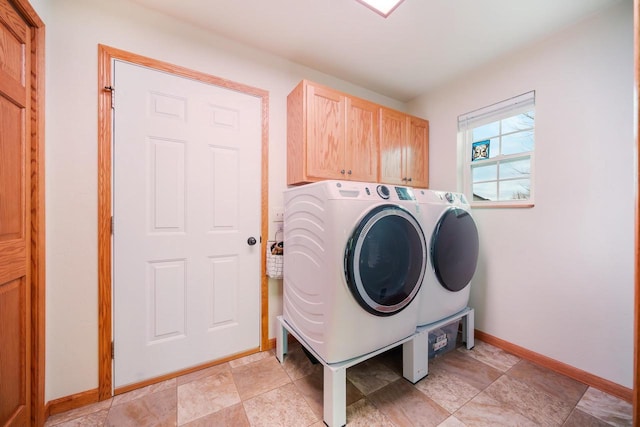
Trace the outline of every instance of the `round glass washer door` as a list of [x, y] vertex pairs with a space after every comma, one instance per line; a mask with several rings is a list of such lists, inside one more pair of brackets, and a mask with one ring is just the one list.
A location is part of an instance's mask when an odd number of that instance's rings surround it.
[[458, 292], [465, 288], [470, 282], [476, 270], [479, 250], [479, 242], [476, 224], [469, 212], [458, 208], [448, 208], [441, 217], [436, 226], [431, 239], [431, 258], [436, 276], [440, 284], [449, 291]]
[[417, 220], [405, 209], [396, 205], [381, 205], [368, 212], [351, 235], [347, 243], [344, 260], [345, 275], [348, 286], [360, 306], [370, 313], [379, 316], [389, 316], [399, 312], [408, 306], [413, 300], [421, 286], [424, 277], [427, 261], [427, 248], [424, 234]]

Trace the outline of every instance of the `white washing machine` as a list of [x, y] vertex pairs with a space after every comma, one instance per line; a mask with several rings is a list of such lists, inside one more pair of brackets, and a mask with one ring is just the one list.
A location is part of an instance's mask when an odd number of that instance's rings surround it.
[[426, 271], [427, 243], [419, 222], [417, 203], [411, 188], [371, 183], [340, 181], [324, 181], [285, 190], [284, 195], [284, 255], [283, 318], [326, 363], [337, 363], [367, 354], [414, 334], [417, 324], [419, 305], [416, 299]]
[[470, 212], [470, 206], [463, 194], [422, 189], [413, 189], [421, 214], [421, 224], [428, 242], [429, 263], [419, 297], [420, 305], [418, 325], [422, 326], [439, 321], [455, 314], [467, 307], [470, 293], [470, 283], [476, 269], [479, 249], [478, 231]]

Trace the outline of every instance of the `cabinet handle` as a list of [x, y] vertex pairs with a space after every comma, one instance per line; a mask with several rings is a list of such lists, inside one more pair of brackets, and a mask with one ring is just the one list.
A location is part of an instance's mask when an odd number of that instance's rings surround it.
[[408, 178], [404, 177], [403, 176], [402, 181], [406, 181], [405, 182], [408, 180], [406, 179]]
[[349, 169], [347, 173], [349, 174], [347, 175], [350, 175], [352, 174], [352, 171], [350, 170]]
[[412, 178], [408, 178], [407, 181], [410, 182], [412, 181]]
[[345, 170], [343, 169], [339, 172], [344, 175], [345, 174]]

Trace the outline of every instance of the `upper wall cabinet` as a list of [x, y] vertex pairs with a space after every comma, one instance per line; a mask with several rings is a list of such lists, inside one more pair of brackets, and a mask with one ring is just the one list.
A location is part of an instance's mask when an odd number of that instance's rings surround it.
[[318, 84], [303, 80], [287, 97], [287, 185], [297, 185], [328, 179], [340, 179], [403, 185], [424, 188], [428, 187], [428, 160], [429, 126], [428, 121], [377, 105]]
[[428, 188], [428, 163], [429, 127], [428, 121], [385, 108], [380, 109], [380, 172], [379, 181], [383, 183], [402, 185], [423, 188]]
[[374, 182], [378, 179], [379, 105], [346, 95], [333, 89], [303, 80], [287, 97], [287, 184], [292, 185], [302, 184], [327, 179], [342, 179]]

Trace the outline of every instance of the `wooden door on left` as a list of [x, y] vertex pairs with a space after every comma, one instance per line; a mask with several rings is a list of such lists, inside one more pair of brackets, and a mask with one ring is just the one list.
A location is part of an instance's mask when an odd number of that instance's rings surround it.
[[31, 76], [30, 57], [30, 28], [7, 0], [1, 0], [0, 6], [0, 318], [0, 425], [16, 426], [29, 424], [31, 416], [31, 351], [30, 234], [31, 229], [30, 202], [31, 198], [30, 167], [30, 80]]

